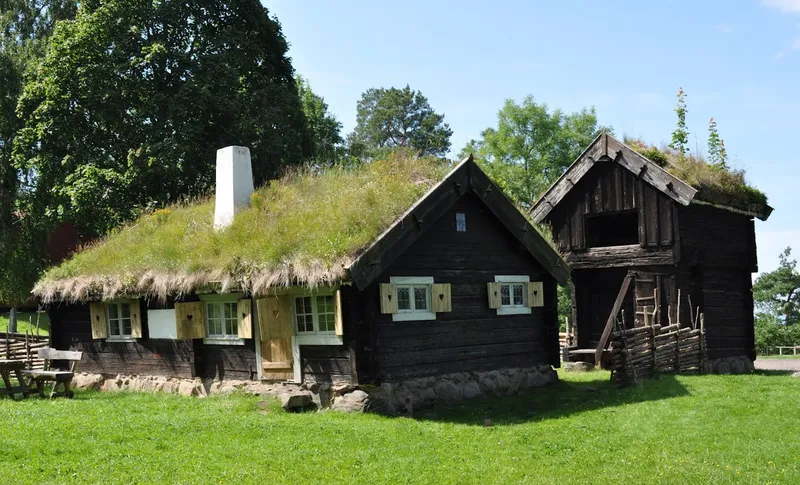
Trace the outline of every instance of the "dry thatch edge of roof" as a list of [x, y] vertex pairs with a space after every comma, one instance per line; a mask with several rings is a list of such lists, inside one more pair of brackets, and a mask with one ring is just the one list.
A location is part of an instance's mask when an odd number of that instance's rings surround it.
[[39, 281], [31, 292], [45, 304], [57, 302], [76, 303], [83, 303], [91, 301], [106, 301], [124, 297], [141, 297], [149, 299], [156, 299], [163, 302], [169, 297], [178, 297], [191, 293], [216, 293], [245, 292], [255, 296], [264, 296], [276, 290], [293, 286], [304, 286], [310, 289], [334, 284], [343, 280], [352, 262], [352, 258], [346, 257], [329, 266], [317, 261], [303, 265], [286, 264], [278, 268], [258, 271], [246, 276], [231, 274], [225, 271], [203, 271], [188, 273], [164, 273], [149, 271], [139, 275], [115, 276], [87, 276], [48, 281]]

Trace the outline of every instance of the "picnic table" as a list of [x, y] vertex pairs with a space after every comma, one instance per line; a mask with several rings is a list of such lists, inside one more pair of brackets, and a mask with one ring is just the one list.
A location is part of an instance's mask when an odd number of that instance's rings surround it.
[[[22, 372], [25, 368], [25, 360], [0, 360], [0, 376], [5, 386], [4, 388], [0, 388], [0, 396], [8, 395], [9, 397], [13, 399], [15, 393], [21, 393], [24, 398], [28, 398], [29, 390], [22, 375]], [[18, 386], [12, 386], [10, 379], [10, 374], [13, 372], [19, 384]]]

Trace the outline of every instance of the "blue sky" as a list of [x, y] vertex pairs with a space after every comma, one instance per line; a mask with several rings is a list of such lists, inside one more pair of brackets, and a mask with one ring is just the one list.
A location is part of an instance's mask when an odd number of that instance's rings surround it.
[[496, 123], [496, 114], [506, 98], [520, 99], [529, 94], [552, 107], [570, 111], [594, 105], [601, 123], [613, 126], [617, 135], [631, 135], [658, 144], [668, 141], [675, 124], [675, 95], [680, 86], [688, 93], [688, 120], [692, 148], [706, 146], [708, 117], [715, 117], [734, 167], [747, 169], [749, 181], [768, 194], [775, 211], [767, 222], [757, 222], [760, 270], [775, 269], [778, 253], [789, 244], [800, 257], [800, 205], [796, 202], [800, 188], [798, 144], [800, 137], [800, 0], [678, 1], [669, 2], [611, 1], [516, 2], [510, 1], [406, 1], [402, 2], [265, 0], [265, 5], [283, 26], [295, 69], [309, 79], [315, 92], [323, 96], [348, 133], [354, 127], [357, 102], [362, 92], [372, 87], [409, 86], [424, 93], [436, 111], [444, 114], [453, 131], [453, 151], [457, 153], [467, 141]]

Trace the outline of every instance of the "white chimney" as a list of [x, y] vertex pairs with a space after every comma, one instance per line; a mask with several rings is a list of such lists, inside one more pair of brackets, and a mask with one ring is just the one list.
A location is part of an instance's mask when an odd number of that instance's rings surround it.
[[243, 209], [248, 207], [254, 188], [250, 152], [247, 147], [235, 146], [228, 146], [217, 151], [216, 166], [216, 190], [214, 224], [214, 229], [220, 229], [226, 227], [232, 223], [235, 215]]

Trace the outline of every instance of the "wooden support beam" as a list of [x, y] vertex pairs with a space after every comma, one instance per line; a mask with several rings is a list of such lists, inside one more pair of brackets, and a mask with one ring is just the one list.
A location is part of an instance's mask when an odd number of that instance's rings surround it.
[[630, 288], [630, 285], [633, 278], [633, 273], [629, 273], [626, 275], [606, 324], [595, 352], [595, 364], [599, 363], [601, 359], [603, 351], [613, 328], [613, 324], [616, 319], [616, 316], [620, 311], [622, 307], [626, 296]]

